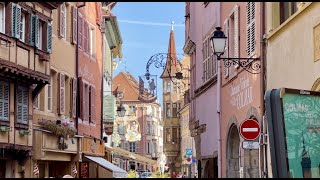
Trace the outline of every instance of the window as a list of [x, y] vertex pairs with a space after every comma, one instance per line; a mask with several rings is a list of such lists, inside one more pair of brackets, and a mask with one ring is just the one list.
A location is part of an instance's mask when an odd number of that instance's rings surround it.
[[216, 60], [215, 60], [213, 52], [211, 47], [210, 40], [210, 36], [207, 36], [203, 42], [202, 52], [203, 56], [203, 76], [202, 78], [204, 83], [211, 79], [215, 74], [216, 76]]
[[169, 82], [167, 82], [167, 87], [166, 92], [171, 92], [171, 83]]
[[170, 103], [166, 103], [166, 116], [167, 118], [171, 117], [171, 110]]
[[0, 82], [0, 121], [9, 121], [9, 83], [1, 81]]
[[48, 101], [47, 108], [48, 111], [52, 111], [52, 90], [53, 82], [51, 77], [50, 82], [50, 84], [48, 84], [47, 89], [47, 96], [48, 100], [47, 98]]
[[254, 53], [255, 49], [255, 42], [256, 44], [255, 35], [255, 2], [247, 2], [247, 36], [247, 55], [250, 56]]
[[0, 3], [0, 31], [1, 33], [5, 33], [5, 5], [4, 3]]
[[89, 102], [89, 87], [86, 83], [85, 88], [85, 98], [84, 96], [85, 100], [84, 98], [85, 104], [85, 120], [89, 121], [89, 112], [90, 108], [89, 105], [90, 107]]
[[172, 128], [172, 142], [173, 142], [177, 143], [178, 141], [178, 129], [176, 128]]
[[38, 35], [37, 33], [38, 37], [37, 36], [38, 44], [38, 49], [43, 50], [43, 39], [44, 41], [43, 36], [43, 24], [44, 24], [43, 22], [39, 20], [38, 27]]
[[130, 147], [129, 151], [132, 152], [136, 152], [136, 143], [134, 142], [130, 142], [129, 145], [129, 149]]
[[17, 123], [22, 124], [28, 125], [28, 87], [18, 86], [17, 91]]
[[149, 140], [147, 143], [147, 154], [150, 154], [151, 152], [151, 144]]
[[171, 129], [170, 128], [166, 128], [166, 142], [171, 142], [172, 138], [171, 140]]
[[177, 117], [177, 103], [173, 103], [172, 106], [173, 104], [172, 111], [172, 117]]
[[26, 22], [26, 15], [25, 13], [21, 13], [20, 29], [20, 33], [19, 37], [20, 41], [25, 42], [25, 34], [26, 26], [25, 28]]
[[150, 135], [151, 133], [151, 126], [150, 122], [147, 122], [147, 135]]
[[157, 143], [156, 142], [152, 143], [154, 144], [153, 147], [153, 151], [156, 155], [158, 153], [157, 150]]
[[285, 21], [291, 16], [298, 10], [297, 6], [297, 2], [279, 2], [280, 8], [280, 24], [281, 24]]

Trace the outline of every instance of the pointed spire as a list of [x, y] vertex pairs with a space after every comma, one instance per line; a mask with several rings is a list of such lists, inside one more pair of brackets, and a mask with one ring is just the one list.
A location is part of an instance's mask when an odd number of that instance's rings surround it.
[[171, 24], [171, 31], [173, 31], [174, 21], [172, 21]]
[[178, 63], [177, 62], [176, 48], [175, 41], [174, 33], [173, 29], [174, 21], [172, 21], [171, 24], [171, 28], [169, 40], [168, 49], [168, 55], [166, 62], [166, 66], [161, 76], [160, 76], [161, 78], [168, 77], [169, 77], [168, 70], [169, 69], [171, 70], [171, 74], [173, 75], [177, 72], [176, 67]]

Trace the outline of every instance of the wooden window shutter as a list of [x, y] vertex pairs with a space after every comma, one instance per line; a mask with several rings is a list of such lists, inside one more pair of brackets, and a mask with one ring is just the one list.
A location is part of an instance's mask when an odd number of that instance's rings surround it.
[[247, 55], [249, 56], [253, 55], [252, 54], [255, 50], [255, 16], [255, 2], [247, 2], [247, 8], [246, 6], [247, 14], [247, 48]]
[[66, 29], [65, 25], [66, 27], [65, 20], [65, 15], [66, 11], [65, 13], [66, 9], [65, 5], [64, 3], [60, 5], [59, 10], [59, 33], [60, 37], [65, 37], [65, 27]]
[[[228, 29], [229, 31], [228, 27], [229, 29], [228, 23], [228, 19], [226, 19], [224, 23], [224, 25], [225, 33], [226, 37], [228, 37], [228, 31], [229, 33]], [[224, 55], [225, 53], [225, 57], [229, 57], [229, 49], [228, 45], [229, 47], [228, 39], [227, 39], [226, 44], [226, 49]], [[226, 67], [224, 63], [224, 76], [226, 79], [229, 75], [229, 68]]]
[[1, 85], [0, 88], [0, 120], [3, 121], [9, 121], [9, 84], [4, 82], [1, 82], [0, 85]]
[[83, 17], [80, 16], [80, 13], [79, 15], [79, 21], [78, 26], [79, 24], [78, 28], [79, 32], [78, 31], [79, 40], [78, 38], [79, 45], [78, 43], [79, 48], [83, 48]]
[[129, 151], [129, 143], [127, 142], [125, 142], [125, 150]]
[[72, 43], [75, 44], [77, 43], [77, 36], [76, 38], [77, 34], [77, 8], [74, 6], [72, 6]]
[[37, 33], [35, 32], [39, 29], [37, 28], [36, 27], [36, 21], [38, 21], [38, 17], [37, 16], [32, 14], [31, 17], [30, 22], [31, 20], [30, 25], [30, 39], [29, 37], [30, 41], [30, 45], [32, 46], [36, 46], [36, 44], [38, 36], [36, 35]]
[[12, 11], [11, 18], [11, 36], [14, 37], [16, 36], [16, 23], [17, 25], [16, 20], [16, 11], [17, 5], [14, 3], [12, 3], [12, 9], [11, 13]]
[[72, 111], [72, 117], [75, 118], [76, 118], [76, 112], [77, 102], [76, 104], [77, 98], [77, 80], [75, 77], [73, 80], [73, 87], [72, 102], [72, 109], [71, 107]]
[[84, 36], [83, 41], [83, 46], [84, 52], [88, 52], [88, 33], [87, 28], [88, 30], [88, 24], [86, 20], [84, 20], [83, 33], [83, 38]]
[[47, 52], [52, 53], [52, 26], [51, 22], [49, 23], [47, 23]]
[[59, 76], [59, 114], [64, 114], [65, 112], [65, 77], [64, 75], [60, 73]]
[[23, 87], [19, 86], [18, 85], [17, 92], [17, 123], [26, 124], [28, 124], [28, 92], [28, 88]]
[[[240, 49], [239, 46], [239, 6], [237, 5], [234, 10], [234, 57], [239, 57], [239, 52], [240, 54], [239, 49]], [[239, 64], [237, 64], [236, 63], [235, 68], [238, 68], [239, 66]]]
[[80, 109], [79, 116], [83, 121], [85, 117], [84, 108], [84, 103], [85, 105], [84, 100], [84, 96], [85, 98], [84, 94], [85, 90], [84, 92], [84, 86], [85, 88], [83, 81], [81, 77], [79, 79], [79, 88], [80, 96], [80, 100], [79, 105], [80, 103]]
[[18, 5], [14, 3], [12, 3], [12, 7], [11, 22], [11, 36], [19, 39], [20, 38], [20, 34], [21, 12], [22, 14], [21, 10], [21, 7]]
[[91, 45], [92, 41], [91, 43], [92, 40], [90, 34], [92, 33], [89, 33], [93, 30], [91, 30], [91, 26], [89, 24], [88, 27], [88, 31], [87, 29], [88, 33], [88, 44], [87, 42], [88, 46], [88, 54], [90, 54], [91, 50]]

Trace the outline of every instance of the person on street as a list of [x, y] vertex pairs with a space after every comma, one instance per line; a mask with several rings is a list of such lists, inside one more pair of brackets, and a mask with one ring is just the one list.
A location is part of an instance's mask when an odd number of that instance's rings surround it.
[[176, 178], [176, 174], [177, 173], [173, 172], [171, 178]]
[[187, 178], [186, 172], [184, 172], [182, 178]]

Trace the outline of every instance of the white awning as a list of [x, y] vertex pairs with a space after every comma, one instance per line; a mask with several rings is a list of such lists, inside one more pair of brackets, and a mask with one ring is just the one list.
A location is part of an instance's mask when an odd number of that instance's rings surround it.
[[104, 168], [113, 172], [113, 177], [118, 178], [126, 178], [128, 177], [128, 173], [124, 170], [116, 166], [110, 162], [105, 159], [100, 157], [86, 156], [84, 157], [98, 164]]

